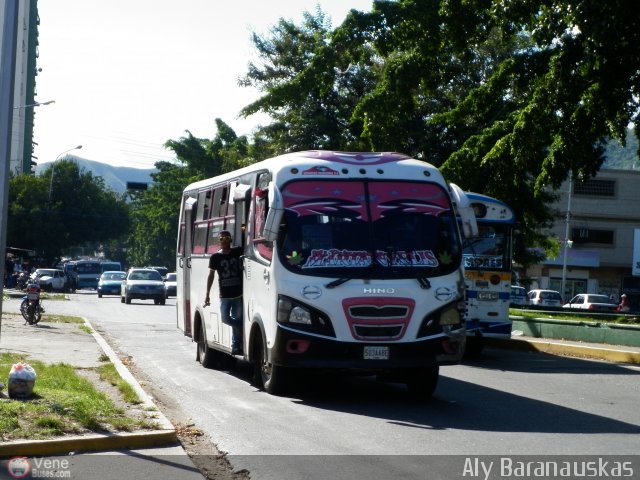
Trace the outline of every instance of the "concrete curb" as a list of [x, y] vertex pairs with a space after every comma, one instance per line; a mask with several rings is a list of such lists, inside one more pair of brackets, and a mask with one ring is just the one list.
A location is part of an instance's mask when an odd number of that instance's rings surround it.
[[20, 455], [25, 456], [40, 456], [64, 454], [72, 452], [95, 451], [106, 451], [120, 449], [146, 448], [172, 445], [178, 442], [177, 434], [175, 428], [153, 402], [151, 398], [143, 389], [131, 373], [121, 361], [115, 352], [95, 329], [86, 318], [82, 317], [86, 326], [90, 329], [95, 340], [114, 365], [122, 378], [132, 386], [142, 401], [141, 407], [154, 412], [154, 421], [162, 427], [158, 430], [101, 434], [94, 434], [79, 436], [70, 436], [62, 438], [43, 440], [18, 440], [0, 444], [0, 457], [4, 457]]
[[603, 346], [585, 345], [578, 342], [556, 341], [549, 339], [516, 338], [508, 339], [487, 338], [485, 341], [487, 346], [492, 346], [500, 348], [524, 350], [559, 355], [580, 357], [603, 360], [615, 363], [632, 364], [640, 364], [640, 351], [623, 347]]
[[146, 448], [175, 444], [177, 440], [175, 429], [167, 430], [102, 435], [98, 434], [83, 436], [67, 437], [60, 439], [30, 441], [26, 440], [13, 441], [0, 444], [0, 457], [23, 456], [41, 456], [67, 454], [73, 452], [106, 451], [121, 449]]

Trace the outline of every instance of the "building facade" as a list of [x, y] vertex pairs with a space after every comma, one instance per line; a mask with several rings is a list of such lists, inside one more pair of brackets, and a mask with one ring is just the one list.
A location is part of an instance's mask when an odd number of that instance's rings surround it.
[[[558, 217], [550, 234], [562, 242], [558, 257], [528, 268], [522, 275], [530, 288], [547, 288], [560, 291], [567, 302], [576, 293], [599, 293], [611, 296], [618, 302], [622, 293], [630, 295], [635, 306], [640, 310], [640, 266], [633, 268], [640, 260], [640, 170], [624, 170], [602, 169], [595, 177], [584, 182], [578, 180], [566, 181], [559, 190], [560, 196], [554, 207]], [[563, 276], [566, 289], [562, 292]]]
[[[15, 70], [12, 125], [11, 129], [10, 170], [11, 174], [31, 173], [33, 149], [33, 130], [35, 110], [36, 81], [37, 69], [36, 63], [38, 56], [38, 30], [39, 20], [37, 8], [37, 0], [18, 0]], [[0, 2], [1, 9], [0, 14], [0, 25], [4, 25], [4, 2]]]

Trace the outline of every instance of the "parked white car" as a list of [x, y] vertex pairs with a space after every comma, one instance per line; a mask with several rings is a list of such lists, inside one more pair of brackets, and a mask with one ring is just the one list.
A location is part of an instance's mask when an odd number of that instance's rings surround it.
[[567, 304], [563, 305], [563, 308], [579, 309], [583, 309], [592, 311], [613, 312], [617, 310], [618, 305], [610, 300], [608, 296], [600, 294], [578, 294], [571, 299]]
[[515, 307], [528, 305], [527, 291], [524, 287], [512, 285], [510, 295], [510, 306], [515, 306]]
[[562, 298], [559, 292], [554, 290], [536, 289], [529, 291], [528, 296], [529, 303], [531, 306], [548, 307], [554, 307], [558, 308], [562, 307]]
[[40, 287], [44, 291], [50, 291], [57, 290], [62, 291], [67, 289], [67, 279], [63, 270], [57, 269], [52, 269], [38, 268], [31, 274], [30, 279], [34, 281], [37, 281]]
[[166, 298], [175, 297], [177, 293], [177, 274], [174, 272], [166, 274], [165, 287], [165, 294]]

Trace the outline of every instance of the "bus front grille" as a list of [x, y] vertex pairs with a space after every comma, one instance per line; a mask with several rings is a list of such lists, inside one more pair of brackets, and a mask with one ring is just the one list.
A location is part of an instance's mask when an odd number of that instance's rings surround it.
[[402, 325], [381, 325], [377, 326], [373, 325], [354, 325], [354, 330], [358, 338], [362, 339], [391, 340], [400, 338], [402, 334], [404, 326]]
[[415, 307], [415, 302], [412, 298], [394, 297], [357, 297], [347, 298], [342, 301], [343, 309], [353, 337], [358, 340], [375, 340], [380, 341], [401, 339], [404, 335], [411, 320]]
[[402, 319], [406, 318], [409, 310], [409, 307], [402, 305], [389, 305], [385, 306], [367, 305], [350, 306], [349, 313], [352, 318], [363, 319]]

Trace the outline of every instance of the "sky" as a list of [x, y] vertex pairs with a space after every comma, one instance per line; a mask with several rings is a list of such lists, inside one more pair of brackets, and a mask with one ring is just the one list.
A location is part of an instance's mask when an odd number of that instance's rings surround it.
[[39, 0], [39, 51], [35, 101], [42, 103], [53, 100], [53, 104], [36, 107], [34, 128], [35, 154], [37, 163], [51, 162], [68, 154], [112, 165], [152, 169], [156, 161], [173, 159], [174, 153], [161, 147], [168, 139], [177, 140], [185, 135], [187, 130], [198, 138], [212, 138], [216, 135], [215, 118], [221, 118], [239, 135], [250, 135], [257, 124], [264, 123], [267, 117], [256, 115], [244, 119], [238, 118], [239, 111], [258, 97], [259, 93], [253, 89], [238, 86], [238, 78], [246, 73], [249, 62], [259, 60], [250, 40], [252, 31], [264, 36], [282, 17], [300, 24], [304, 11], [314, 12], [317, 5], [330, 16], [334, 28], [340, 24], [350, 9], [369, 11], [373, 0]]

